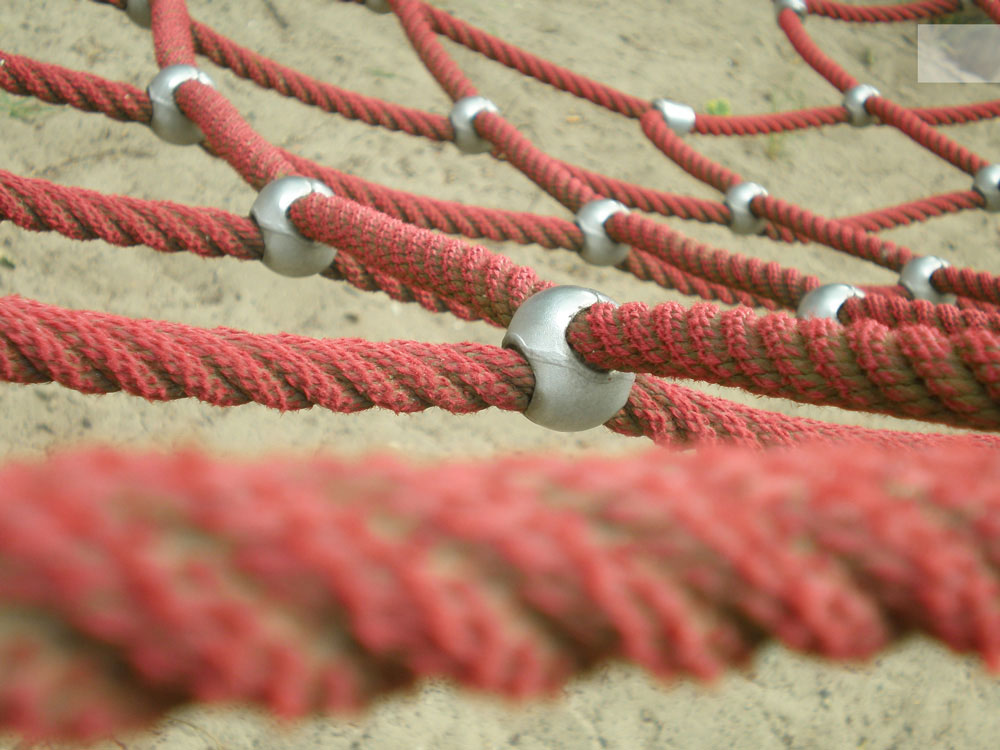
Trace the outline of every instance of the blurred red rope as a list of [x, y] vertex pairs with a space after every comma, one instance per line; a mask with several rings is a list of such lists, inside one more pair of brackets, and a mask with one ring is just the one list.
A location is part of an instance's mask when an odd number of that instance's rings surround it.
[[837, 448], [827, 444], [782, 451], [704, 449], [696, 453], [651, 452], [630, 458], [573, 460], [538, 457], [417, 466], [382, 457], [347, 463], [328, 459], [224, 461], [189, 453], [167, 456], [85, 451], [0, 467], [0, 599], [19, 613], [0, 635], [0, 724], [29, 738], [85, 739], [150, 723], [172, 706], [190, 701], [255, 703], [283, 716], [356, 708], [427, 675], [447, 677], [467, 687], [521, 698], [549, 694], [570, 677], [608, 658], [627, 659], [663, 677], [689, 674], [708, 679], [741, 662], [766, 638], [834, 659], [864, 659], [913, 630], [931, 635], [957, 651], [977, 653], [992, 670], [1000, 668], [1000, 468], [997, 451], [964, 445], [930, 451]]

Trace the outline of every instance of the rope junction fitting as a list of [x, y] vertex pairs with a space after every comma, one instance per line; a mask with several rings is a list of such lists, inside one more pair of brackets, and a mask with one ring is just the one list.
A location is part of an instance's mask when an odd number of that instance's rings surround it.
[[624, 262], [630, 251], [628, 244], [616, 242], [610, 238], [605, 228], [606, 221], [617, 213], [628, 214], [628, 208], [620, 202], [612, 199], [600, 199], [584, 204], [576, 214], [575, 221], [583, 235], [583, 242], [580, 252], [581, 257], [592, 265], [605, 266], [616, 266]]
[[261, 261], [269, 268], [277, 273], [291, 277], [303, 277], [320, 273], [330, 266], [336, 255], [336, 248], [311, 241], [303, 237], [288, 218], [288, 210], [296, 201], [313, 194], [329, 197], [334, 195], [333, 191], [319, 180], [304, 177], [290, 176], [273, 181], [262, 189], [252, 205], [250, 216], [260, 227], [264, 244], [264, 251]]
[[838, 320], [845, 302], [853, 298], [862, 299], [866, 296], [863, 291], [852, 285], [840, 283], [834, 283], [817, 287], [805, 295], [801, 300], [797, 309], [797, 315], [800, 319], [823, 318], [834, 320]]
[[728, 189], [725, 194], [724, 201], [731, 214], [730, 227], [734, 233], [743, 235], [758, 234], [764, 231], [767, 226], [767, 221], [762, 217], [755, 215], [751, 206], [752, 201], [758, 197], [765, 197], [769, 194], [763, 186], [753, 182], [741, 182]]
[[[286, 412], [318, 406], [335, 412], [505, 409], [559, 432], [599, 426], [693, 452], [582, 462], [524, 458], [419, 470], [382, 459], [349, 468], [335, 462], [224, 464], [194, 455], [132, 457], [102, 452], [53, 456], [47, 464], [0, 466], [0, 606], [36, 611], [54, 627], [0, 639], [0, 728], [43, 738], [79, 739], [147, 723], [179, 700], [252, 700], [286, 716], [355, 706], [425, 675], [512, 695], [537, 695], [599, 660], [625, 657], [659, 674], [712, 675], [744, 658], [765, 637], [837, 659], [867, 656], [908, 630], [921, 630], [1000, 669], [998, 436], [921, 434], [851, 428], [754, 409], [661, 380], [698, 379], [760, 394], [999, 433], [1000, 278], [915, 252], [878, 235], [884, 230], [964, 210], [1000, 211], [1000, 164], [973, 153], [936, 128], [1000, 117], [1000, 100], [928, 109], [904, 108], [858, 81], [820, 50], [801, 24], [808, 12], [846, 21], [913, 21], [958, 9], [958, 0], [866, 7], [823, 1], [775, 0], [778, 25], [800, 56], [844, 98], [825, 107], [763, 115], [708, 115], [664, 98], [649, 103], [536, 57], [419, 0], [362, 0], [374, 12], [395, 14], [414, 51], [455, 104], [448, 116], [381, 102], [282, 67], [191, 19], [184, 0], [158, 0], [156, 25], [144, 0], [100, 0], [149, 28], [161, 70], [148, 91], [0, 51], [0, 89], [148, 126], [169, 143], [200, 143], [259, 192], [249, 218], [217, 210], [98, 193], [0, 171], [0, 217], [30, 231], [56, 231], [73, 238], [259, 261], [287, 276], [316, 275], [506, 329], [502, 347], [264, 336], [57, 308], [14, 296], [0, 297], [0, 379], [15, 383], [55, 382], [84, 393], [126, 392], [151, 400], [194, 398], [223, 407], [253, 402]], [[332, 113], [502, 159], [559, 202], [570, 215], [550, 217], [437, 201], [388, 189], [305, 159], [264, 140], [193, 63], [196, 53], [256, 84]], [[696, 151], [691, 135], [757, 135], [868, 123], [893, 128], [974, 179], [971, 188], [852, 216], [825, 217], [785, 201]], [[549, 157], [506, 120], [448, 55], [440, 35], [540, 81], [632, 119], [657, 150], [724, 197], [707, 201], [634, 185]], [[787, 243], [813, 241], [898, 272], [896, 286], [821, 285], [817, 278], [695, 241], [649, 214], [720, 225]], [[658, 285], [735, 306], [616, 303], [596, 290], [555, 285], [504, 257], [442, 233], [570, 250]], [[198, 556], [200, 577], [167, 536], [196, 533], [215, 554]], [[438, 546], [468, 562], [451, 575], [428, 560]], [[1000, 24], [1000, 1], [978, 0], [979, 7]], [[391, 540], [374, 530], [388, 519], [403, 530]]]
[[995, 163], [983, 167], [977, 171], [974, 178], [973, 189], [985, 199], [987, 212], [1000, 212], [1000, 163]]
[[481, 136], [475, 127], [476, 116], [482, 112], [500, 114], [499, 108], [483, 96], [469, 96], [456, 101], [450, 113], [449, 117], [454, 133], [455, 143], [463, 153], [472, 154], [486, 153], [492, 150], [493, 144]]
[[692, 131], [695, 126], [697, 119], [694, 109], [688, 105], [661, 98], [653, 100], [652, 105], [662, 116], [664, 121], [669, 128], [678, 135], [684, 135]]
[[799, 16], [800, 20], [804, 21], [808, 13], [808, 8], [806, 0], [773, 0], [776, 17], [780, 17], [782, 11], [786, 9], [792, 10]]
[[177, 145], [192, 145], [204, 141], [204, 136], [200, 128], [181, 111], [176, 102], [175, 94], [179, 86], [189, 81], [195, 81], [214, 88], [215, 84], [207, 74], [191, 65], [178, 64], [163, 68], [152, 80], [147, 90], [152, 107], [151, 129], [164, 141]]
[[531, 421], [553, 430], [568, 432], [579, 431], [599, 426], [611, 419], [627, 403], [635, 378], [635, 373], [602, 372], [585, 364], [567, 343], [566, 332], [569, 324], [578, 313], [597, 303], [617, 303], [595, 290], [572, 286], [556, 286], [539, 292], [525, 300], [515, 311], [502, 342], [502, 347], [514, 349], [523, 356], [531, 368], [535, 383], [530, 403], [524, 413]]
[[899, 283], [909, 294], [914, 299], [920, 299], [936, 304], [946, 304], [953, 305], [957, 300], [956, 295], [940, 293], [934, 285], [932, 278], [933, 274], [940, 269], [949, 268], [951, 264], [944, 260], [935, 256], [923, 256], [913, 258], [905, 264], [901, 271]]
[[869, 98], [881, 96], [877, 88], [867, 84], [859, 84], [845, 91], [843, 105], [848, 112], [850, 124], [856, 127], [864, 127], [874, 122], [874, 118], [867, 108], [866, 103]]

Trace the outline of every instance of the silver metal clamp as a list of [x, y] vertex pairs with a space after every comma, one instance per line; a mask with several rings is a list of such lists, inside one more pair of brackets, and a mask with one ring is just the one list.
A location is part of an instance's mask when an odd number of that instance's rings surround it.
[[799, 16], [801, 20], [805, 20], [808, 12], [808, 8], [805, 0], [774, 0], [774, 6], [776, 17], [780, 17], [781, 12], [786, 8], [792, 10]]
[[585, 203], [577, 212], [575, 222], [583, 234], [583, 245], [580, 251], [580, 256], [590, 264], [601, 266], [614, 266], [623, 262], [628, 256], [630, 249], [629, 244], [613, 241], [608, 234], [604, 225], [611, 216], [618, 213], [629, 213], [628, 207], [616, 200], [604, 198]]
[[872, 86], [867, 84], [859, 84], [845, 92], [842, 104], [847, 110], [850, 124], [856, 127], [862, 127], [871, 124], [875, 118], [866, 108], [865, 103], [871, 96], [880, 96], [880, 92]]
[[765, 219], [754, 214], [750, 206], [753, 199], [759, 196], [768, 196], [767, 190], [757, 183], [751, 182], [742, 182], [731, 187], [725, 192], [724, 203], [729, 208], [731, 215], [730, 228], [734, 233], [743, 235], [760, 234], [766, 227], [768, 223]]
[[820, 286], [807, 293], [800, 301], [797, 310], [797, 317], [801, 319], [824, 318], [838, 320], [838, 314], [845, 301], [854, 297], [865, 298], [865, 292], [849, 284], [835, 283]]
[[984, 197], [986, 201], [986, 210], [990, 212], [1000, 212], [1000, 163], [996, 163], [985, 166], [978, 170], [974, 178], [973, 189]]
[[516, 350], [527, 360], [534, 374], [535, 387], [525, 416], [535, 423], [556, 431], [571, 432], [589, 429], [603, 424], [616, 414], [627, 402], [635, 377], [634, 373], [596, 370], [585, 363], [571, 348], [566, 339], [566, 332], [570, 323], [579, 312], [597, 303], [614, 301], [595, 290], [573, 286], [557, 286], [542, 291], [525, 300], [515, 312], [502, 343], [503, 347]]
[[484, 111], [500, 114], [500, 110], [489, 100], [481, 96], [470, 96], [458, 100], [454, 104], [449, 116], [454, 133], [455, 143], [462, 152], [469, 154], [485, 153], [491, 151], [493, 146], [489, 141], [481, 137], [474, 127], [474, 122], [477, 115]]
[[163, 141], [178, 145], [189, 145], [198, 143], [205, 139], [200, 129], [179, 108], [175, 99], [175, 91], [182, 84], [193, 80], [215, 88], [214, 82], [208, 75], [194, 66], [186, 65], [173, 65], [164, 68], [153, 78], [147, 90], [152, 106], [152, 116], [150, 127]]
[[936, 256], [924, 256], [911, 258], [900, 271], [899, 284], [904, 287], [913, 299], [925, 300], [937, 304], [955, 304], [957, 295], [939, 292], [933, 284], [931, 276], [939, 269], [949, 267], [950, 263]]
[[292, 203], [315, 192], [331, 198], [334, 194], [328, 186], [318, 180], [297, 176], [289, 176], [272, 181], [260, 191], [251, 208], [250, 216], [259, 226], [262, 232], [265, 248], [262, 262], [269, 268], [279, 274], [291, 277], [302, 277], [316, 274], [326, 269], [333, 261], [337, 252], [335, 248], [306, 239], [294, 226], [287, 215]]
[[693, 108], [688, 105], [662, 98], [658, 98], [652, 102], [652, 106], [659, 111], [668, 127], [678, 135], [684, 135], [690, 132], [694, 127], [696, 119], [696, 114]]

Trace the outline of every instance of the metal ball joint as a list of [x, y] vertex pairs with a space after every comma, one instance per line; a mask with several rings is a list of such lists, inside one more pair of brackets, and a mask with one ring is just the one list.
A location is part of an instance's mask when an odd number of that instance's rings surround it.
[[629, 213], [627, 207], [620, 202], [612, 199], [597, 199], [584, 204], [576, 214], [575, 221], [583, 234], [583, 245], [580, 251], [580, 256], [590, 264], [601, 266], [614, 266], [623, 262], [628, 256], [630, 249], [629, 244], [616, 242], [609, 237], [605, 228], [606, 221], [613, 215], [619, 213]]
[[214, 83], [208, 75], [194, 66], [186, 65], [173, 65], [164, 68], [153, 78], [147, 90], [152, 106], [151, 128], [163, 141], [179, 145], [189, 145], [201, 142], [204, 138], [203, 132], [177, 107], [174, 95], [177, 88], [184, 83], [193, 80], [215, 88]]
[[873, 96], [880, 96], [880, 92], [872, 86], [867, 84], [860, 84], [844, 92], [843, 106], [847, 109], [850, 124], [856, 127], [861, 127], [871, 124], [875, 118], [867, 110], [865, 104], [868, 99]]
[[143, 28], [151, 28], [151, 13], [148, 0], [127, 0], [125, 8], [127, 14], [132, 21], [137, 25]]
[[935, 256], [912, 257], [901, 269], [899, 280], [899, 284], [904, 287], [913, 299], [924, 300], [937, 304], [955, 304], [957, 297], [953, 294], [939, 292], [934, 286], [931, 277], [939, 269], [949, 267], [950, 263]]
[[846, 300], [853, 297], [862, 298], [866, 295], [858, 288], [848, 284], [834, 283], [818, 287], [809, 292], [801, 299], [797, 309], [797, 317], [801, 319], [824, 318], [838, 320], [838, 313]]
[[678, 135], [684, 135], [690, 132], [694, 127], [696, 119], [696, 114], [693, 108], [688, 105], [676, 102], [663, 98], [659, 98], [652, 101], [652, 106], [659, 111], [668, 127]]
[[980, 168], [974, 178], [973, 189], [984, 197], [986, 201], [986, 210], [992, 212], [1000, 212], [1000, 162]]
[[455, 143], [462, 152], [469, 154], [485, 153], [491, 151], [493, 146], [489, 141], [481, 137], [474, 127], [474, 121], [477, 115], [485, 110], [499, 115], [500, 111], [494, 103], [482, 96], [469, 96], [456, 101], [449, 116], [454, 133]]
[[259, 226], [262, 232], [265, 249], [262, 261], [267, 267], [279, 274], [291, 277], [303, 277], [318, 273], [329, 267], [336, 255], [336, 248], [309, 240], [299, 233], [288, 217], [288, 211], [292, 204], [314, 192], [331, 198], [335, 194], [328, 186], [318, 180], [297, 176], [290, 176], [275, 180], [266, 185], [259, 193], [251, 208], [250, 216]]
[[779, 17], [782, 11], [787, 8], [793, 11], [804, 21], [808, 12], [808, 8], [805, 0], [774, 0], [774, 5], [776, 17]]
[[370, 10], [379, 14], [387, 14], [392, 12], [392, 9], [387, 0], [365, 0], [364, 5]]
[[733, 233], [747, 235], [761, 233], [767, 225], [767, 221], [763, 218], [756, 216], [752, 211], [750, 205], [753, 199], [758, 196], [768, 196], [767, 190], [757, 183], [751, 182], [743, 182], [729, 188], [724, 197], [724, 203], [729, 208], [731, 215], [730, 227]]
[[525, 416], [535, 423], [556, 431], [571, 432], [586, 430], [603, 424], [616, 414], [627, 402], [636, 374], [613, 371], [599, 371], [584, 363], [566, 341], [566, 331], [570, 323], [579, 312], [599, 302], [614, 302], [595, 290], [573, 286], [557, 286], [542, 291], [525, 300], [515, 312], [502, 343], [503, 347], [516, 350], [526, 359], [534, 374], [535, 387]]

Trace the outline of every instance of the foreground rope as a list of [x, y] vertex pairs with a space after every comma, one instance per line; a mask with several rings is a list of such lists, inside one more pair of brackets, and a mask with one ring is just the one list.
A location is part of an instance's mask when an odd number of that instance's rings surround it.
[[914, 629], [929, 634], [957, 650], [979, 654], [991, 669], [1000, 669], [1000, 454], [966, 445], [932, 452], [835, 448], [823, 445], [788, 451], [706, 450], [691, 455], [656, 451], [622, 460], [521, 458], [420, 467], [378, 457], [351, 464], [327, 459], [219, 461], [192, 454], [165, 456], [86, 451], [0, 468], [0, 727], [34, 738], [89, 738], [148, 723], [172, 706], [194, 700], [255, 702], [282, 716], [361, 707], [378, 695], [428, 676], [443, 676], [473, 688], [520, 698], [552, 692], [571, 676], [607, 658], [627, 659], [663, 677], [686, 674], [708, 679], [743, 661], [766, 638], [834, 659], [866, 658]]

